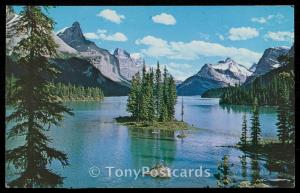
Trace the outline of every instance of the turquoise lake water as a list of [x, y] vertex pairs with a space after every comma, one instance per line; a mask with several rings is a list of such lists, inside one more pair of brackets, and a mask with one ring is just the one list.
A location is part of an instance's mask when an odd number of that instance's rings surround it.
[[[126, 103], [127, 97], [106, 97], [102, 102], [75, 102], [66, 104], [73, 109], [75, 116], [67, 116], [60, 128], [53, 128], [47, 133], [53, 140], [54, 147], [67, 153], [71, 166], [63, 168], [56, 161], [50, 166], [53, 170], [65, 177], [63, 187], [81, 188], [104, 187], [216, 187], [216, 179], [214, 175], [217, 171], [218, 163], [224, 155], [229, 156], [233, 178], [238, 181], [247, 180], [251, 181], [253, 178], [274, 179], [278, 177], [279, 173], [267, 169], [265, 159], [261, 159], [257, 156], [247, 156], [238, 149], [219, 146], [235, 145], [239, 140], [243, 113], [246, 112], [248, 120], [250, 126], [251, 107], [243, 106], [220, 106], [217, 99], [202, 99], [198, 96], [192, 97], [184, 97], [184, 120], [195, 127], [202, 128], [188, 132], [188, 137], [182, 140], [176, 137], [178, 133], [169, 131], [154, 133], [150, 130], [130, 129], [115, 122], [114, 117], [130, 115], [126, 112]], [[145, 167], [151, 167], [160, 162], [165, 164], [172, 170], [178, 170], [178, 174], [184, 170], [206, 170], [210, 175], [195, 176], [196, 174], [172, 177], [167, 179], [159, 179], [141, 175], [136, 177], [128, 172], [125, 177], [125, 170], [141, 170]], [[262, 131], [262, 137], [270, 139], [276, 138], [276, 109], [271, 107], [261, 107], [260, 112], [260, 119]], [[6, 140], [6, 148], [9, 149], [23, 143], [19, 140]], [[181, 104], [181, 96], [176, 104], [176, 118], [180, 120]], [[11, 169], [6, 169], [6, 180], [9, 181], [15, 177]], [[109, 166], [112, 170], [109, 176]]]

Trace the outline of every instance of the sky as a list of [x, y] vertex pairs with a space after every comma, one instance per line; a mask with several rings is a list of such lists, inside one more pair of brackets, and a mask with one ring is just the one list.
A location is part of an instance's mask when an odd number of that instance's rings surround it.
[[[117, 48], [121, 48], [130, 53], [133, 57], [138, 56], [142, 56], [145, 60], [147, 65], [155, 66], [158, 60], [161, 65], [166, 65], [170, 73], [178, 80], [183, 80], [197, 73], [205, 63], [215, 63], [228, 57], [249, 68], [253, 63], [257, 63], [265, 49], [272, 47], [283, 46], [291, 47], [294, 40], [294, 8], [287, 6], [57, 6], [48, 10], [48, 14], [56, 23], [54, 31], [58, 31], [64, 28], [71, 26], [73, 22], [78, 21], [86, 38], [94, 42], [100, 47], [112, 52]], [[16, 12], [20, 11], [22, 7], [14, 7]]]

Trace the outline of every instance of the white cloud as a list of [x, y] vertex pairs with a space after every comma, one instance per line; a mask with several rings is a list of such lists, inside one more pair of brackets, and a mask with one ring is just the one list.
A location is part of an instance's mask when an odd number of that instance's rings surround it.
[[262, 24], [266, 23], [267, 21], [268, 20], [263, 17], [258, 17], [260, 18], [251, 18], [252, 23], [253, 22], [256, 22]]
[[165, 13], [161, 13], [161, 14], [153, 16], [152, 19], [152, 20], [154, 23], [158, 23], [166, 25], [174, 25], [176, 24], [176, 20], [172, 15]]
[[90, 39], [99, 39], [98, 35], [97, 34], [92, 32], [93, 33], [84, 33], [85, 38]]
[[255, 17], [251, 18], [252, 23], [253, 22], [256, 22], [261, 24], [265, 24], [266, 23], [270, 20], [274, 20], [278, 23], [281, 23], [282, 21], [283, 18], [284, 20], [284, 15], [283, 15], [279, 13], [275, 14], [272, 14], [265, 17]]
[[99, 29], [98, 28], [97, 33], [84, 33], [84, 36], [89, 39], [98, 39], [110, 41], [116, 41], [123, 42], [128, 40], [128, 39], [125, 34], [121, 33], [122, 32], [117, 32], [113, 34], [107, 34], [107, 30]]
[[202, 56], [207, 57], [215, 57], [213, 56], [222, 57], [230, 57], [242, 64], [249, 66], [260, 59], [261, 54], [244, 48], [226, 47], [220, 44], [210, 42], [206, 41], [195, 40], [188, 42], [177, 42], [173, 41], [169, 42], [160, 38], [157, 38], [153, 36], [145, 36], [144, 38], [136, 40], [136, 44], [143, 45], [147, 46], [147, 48], [141, 49], [141, 53], [153, 57], [165, 57], [169, 59], [194, 60], [198, 59]]
[[143, 54], [137, 52], [135, 53], [130, 53], [130, 57], [134, 59], [138, 59], [143, 58]]
[[175, 79], [176, 80], [184, 80], [189, 77], [195, 74], [195, 66], [191, 65], [192, 64], [180, 63], [175, 63], [171, 62], [171, 63], [166, 64], [166, 66], [168, 70], [172, 75]]
[[225, 40], [224, 36], [222, 34], [218, 34], [217, 32], [216, 36], [217, 35], [219, 39], [223, 41], [224, 40]]
[[108, 9], [104, 9], [106, 10], [103, 10], [96, 15], [100, 17], [101, 17], [114, 23], [120, 24], [125, 17], [124, 15], [119, 14], [114, 10]]
[[265, 35], [265, 39], [271, 39], [275, 41], [282, 41], [293, 42], [294, 40], [294, 32], [284, 31], [279, 31], [277, 32], [269, 32]]
[[240, 40], [245, 40], [253, 38], [259, 36], [259, 32], [255, 29], [257, 28], [245, 27], [241, 27], [237, 28], [232, 28], [229, 30], [229, 34], [228, 38], [233, 41]]

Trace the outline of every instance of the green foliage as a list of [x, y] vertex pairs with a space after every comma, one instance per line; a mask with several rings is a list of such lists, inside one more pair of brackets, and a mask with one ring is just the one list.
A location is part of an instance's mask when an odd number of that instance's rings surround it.
[[46, 15], [42, 11], [41, 6], [25, 6], [20, 13], [21, 18], [17, 21], [16, 30], [17, 33], [26, 33], [29, 35], [21, 40], [16, 47], [13, 48], [13, 53], [17, 58], [18, 65], [22, 65], [24, 70], [24, 74], [14, 81], [14, 86], [10, 87], [14, 91], [9, 93], [9, 103], [13, 108], [13, 112], [5, 118], [7, 122], [14, 122], [14, 125], [9, 130], [8, 135], [8, 139], [12, 140], [16, 137], [21, 136], [25, 136], [25, 143], [17, 148], [11, 149], [6, 151], [6, 160], [9, 165], [13, 165], [18, 172], [18, 177], [9, 183], [9, 187], [55, 187], [63, 183], [63, 178], [47, 168], [51, 164], [53, 160], [58, 160], [64, 167], [69, 164], [68, 159], [66, 154], [50, 147], [51, 139], [43, 133], [45, 130], [49, 130], [52, 125], [59, 126], [60, 121], [64, 119], [64, 113], [72, 114], [71, 110], [63, 105], [59, 98], [51, 93], [52, 86], [45, 78], [45, 76], [53, 80], [59, 72], [51, 66], [47, 58], [56, 56], [56, 45], [52, 37], [52, 33], [54, 22]]
[[103, 93], [101, 89], [97, 87], [90, 87], [78, 86], [70, 84], [70, 83], [67, 85], [60, 83], [53, 84], [53, 86], [51, 92], [55, 95], [59, 97], [64, 101], [73, 101], [92, 100], [102, 100], [104, 97]]
[[[207, 91], [201, 96], [210, 98], [215, 97], [221, 98], [220, 101], [221, 104], [249, 105], [251, 105], [256, 96], [259, 105], [265, 105], [276, 106], [280, 104], [279, 100], [282, 88], [286, 87], [289, 92], [293, 92], [294, 88], [294, 73], [293, 68], [294, 64], [294, 60], [292, 57], [284, 56], [280, 56], [278, 59], [282, 64], [283, 67], [278, 67], [280, 68], [275, 69], [264, 75], [257, 77], [251, 84], [247, 85], [238, 86], [222, 88], [212, 89]], [[284, 72], [289, 74], [290, 78], [284, 80], [283, 82], [280, 74]]]
[[161, 75], [158, 62], [157, 68], [154, 75], [154, 71], [152, 68], [148, 73], [144, 65], [142, 75], [141, 77], [139, 72], [133, 77], [131, 91], [130, 91], [127, 103], [127, 109], [137, 121], [146, 121], [150, 122], [159, 121], [170, 121], [174, 119], [175, 110], [174, 107], [176, 103], [176, 89], [175, 82], [172, 76], [168, 75], [166, 67], [164, 70], [163, 80], [161, 80]]
[[242, 131], [240, 139], [240, 143], [243, 145], [246, 145], [247, 143], [247, 121], [246, 114], [244, 114], [243, 117]]
[[259, 144], [261, 132], [259, 117], [259, 109], [257, 101], [257, 98], [254, 98], [253, 106], [252, 110], [251, 125], [251, 137], [252, 145], [256, 146], [257, 145]]
[[[294, 129], [295, 131], [294, 124], [294, 112], [293, 108], [294, 108], [293, 100], [290, 95], [294, 94], [292, 93], [294, 92], [289, 91], [288, 87], [285, 83], [283, 86], [279, 88], [279, 104], [277, 110], [277, 117], [278, 121], [276, 125], [278, 129], [278, 137], [282, 144], [283, 143], [289, 143], [294, 141]], [[279, 78], [282, 82], [291, 83], [293, 78], [289, 73], [284, 72], [279, 74]]]
[[[103, 93], [101, 89], [97, 87], [90, 87], [78, 86], [70, 84], [66, 85], [61, 83], [52, 83], [48, 86], [50, 86], [50, 90], [51, 94], [52, 94], [59, 97], [62, 101], [81, 101], [98, 100], [102, 100], [104, 97]], [[16, 89], [16, 85], [15, 83], [17, 79], [12, 75], [6, 77], [6, 91], [5, 95], [6, 101], [6, 105], [10, 105], [13, 103], [12, 98]]]
[[221, 162], [218, 163], [218, 168], [217, 166], [218, 173], [214, 175], [217, 180], [217, 186], [220, 187], [225, 188], [233, 186], [233, 179], [230, 177], [233, 175], [230, 168], [231, 168], [232, 164], [229, 163], [229, 159], [228, 156], [224, 155]]

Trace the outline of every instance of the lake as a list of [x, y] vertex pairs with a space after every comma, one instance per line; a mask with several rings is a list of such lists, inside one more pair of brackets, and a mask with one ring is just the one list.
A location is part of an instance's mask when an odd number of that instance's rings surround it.
[[[267, 161], [256, 156], [249, 156], [237, 149], [219, 146], [234, 145], [239, 141], [242, 123], [242, 114], [247, 113], [248, 125], [250, 125], [251, 107], [247, 106], [222, 106], [218, 104], [218, 99], [201, 99], [199, 95], [190, 97], [183, 97], [184, 103], [184, 121], [198, 128], [188, 132], [188, 137], [183, 139], [176, 138], [177, 132], [163, 131], [158, 134], [148, 130], [131, 129], [117, 123], [114, 119], [119, 116], [127, 116], [126, 107], [127, 97], [106, 97], [102, 102], [71, 102], [66, 104], [73, 109], [75, 116], [67, 116], [59, 128], [53, 128], [47, 133], [53, 140], [54, 147], [67, 153], [71, 166], [63, 168], [56, 162], [52, 163], [51, 168], [65, 178], [63, 187], [81, 188], [106, 187], [216, 187], [216, 179], [213, 175], [217, 173], [218, 163], [224, 155], [228, 155], [231, 166], [232, 176], [236, 181], [247, 180], [251, 181], [255, 178], [270, 179], [275, 179], [281, 174], [276, 171], [270, 171], [266, 165]], [[260, 120], [262, 131], [262, 138], [276, 139], [276, 109], [271, 107], [261, 107], [260, 112]], [[140, 175], [135, 177], [132, 171], [154, 166], [158, 162], [166, 164], [172, 170], [177, 171], [176, 176], [166, 179], [161, 179]], [[21, 143], [22, 139], [6, 141], [6, 149], [14, 147]], [[181, 98], [179, 96], [176, 107], [176, 119], [181, 120]], [[6, 169], [6, 180], [9, 181], [14, 177], [12, 169]], [[185, 174], [187, 170], [192, 171], [190, 175]]]

